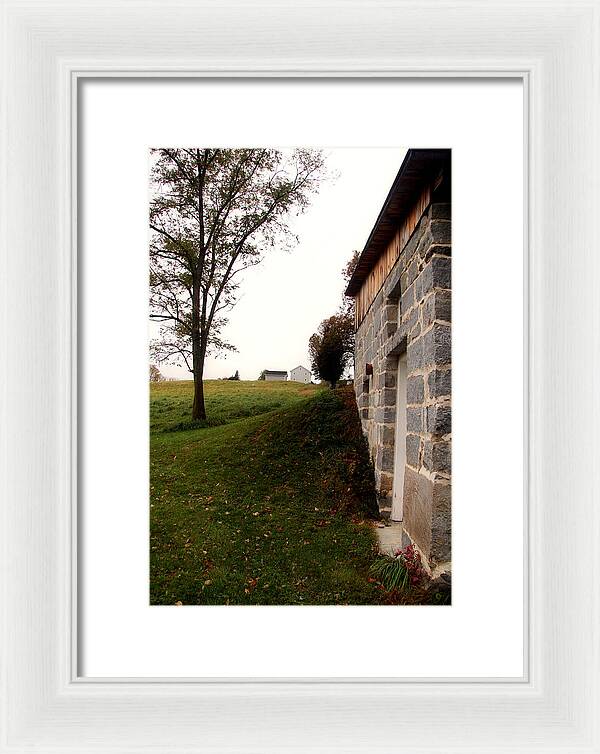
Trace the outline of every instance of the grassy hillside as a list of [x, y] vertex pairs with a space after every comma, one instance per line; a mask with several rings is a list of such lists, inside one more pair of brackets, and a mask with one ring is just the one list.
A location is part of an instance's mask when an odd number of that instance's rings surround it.
[[[286, 408], [322, 390], [321, 386], [286, 382], [209, 380], [204, 382], [208, 418], [204, 426], [217, 426], [244, 418], [258, 415], [277, 409]], [[150, 433], [202, 428], [190, 421], [191, 408], [193, 397], [193, 381], [175, 381], [151, 384], [150, 423]]]
[[372, 475], [352, 393], [349, 389], [334, 392], [315, 386], [290, 383], [206, 381], [208, 419], [205, 426], [191, 426], [188, 420], [192, 396], [191, 382], [159, 383], [151, 388], [151, 604], [367, 604], [380, 602], [381, 592], [368, 576], [375, 551], [374, 533], [366, 518], [375, 511]]

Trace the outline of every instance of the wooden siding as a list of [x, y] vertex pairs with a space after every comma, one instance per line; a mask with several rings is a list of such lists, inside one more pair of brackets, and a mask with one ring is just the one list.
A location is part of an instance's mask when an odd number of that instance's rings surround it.
[[416, 227], [422, 215], [430, 203], [431, 187], [427, 185], [420, 197], [401, 223], [393, 237], [365, 279], [361, 288], [355, 298], [355, 323], [357, 329], [382, 286], [384, 282]]

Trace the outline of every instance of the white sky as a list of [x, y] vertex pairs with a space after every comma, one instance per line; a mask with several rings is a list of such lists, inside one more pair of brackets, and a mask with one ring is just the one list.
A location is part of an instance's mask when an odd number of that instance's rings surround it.
[[[325, 182], [304, 215], [294, 219], [291, 228], [299, 237], [299, 244], [290, 252], [272, 251], [266, 254], [262, 263], [246, 272], [239, 290], [240, 298], [229, 314], [229, 323], [222, 333], [223, 338], [237, 347], [238, 351], [217, 357], [208, 357], [205, 366], [205, 380], [228, 376], [239, 370], [241, 380], [256, 380], [262, 369], [289, 371], [299, 364], [311, 369], [308, 355], [308, 339], [316, 330], [321, 321], [335, 312], [341, 303], [343, 288], [342, 270], [354, 249], [362, 250], [406, 152], [406, 148], [342, 148], [326, 150], [328, 169], [339, 176], [334, 181]], [[181, 379], [191, 379], [191, 374], [183, 367], [160, 365], [163, 376]], [[151, 323], [151, 335], [157, 326]]]

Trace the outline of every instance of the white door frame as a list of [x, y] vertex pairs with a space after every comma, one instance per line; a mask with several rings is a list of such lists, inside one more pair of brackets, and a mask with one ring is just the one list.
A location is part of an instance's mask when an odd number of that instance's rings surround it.
[[398, 358], [397, 380], [395, 438], [394, 461], [394, 474], [391, 519], [397, 521], [403, 521], [403, 499], [406, 458], [406, 385], [407, 375], [406, 352]]

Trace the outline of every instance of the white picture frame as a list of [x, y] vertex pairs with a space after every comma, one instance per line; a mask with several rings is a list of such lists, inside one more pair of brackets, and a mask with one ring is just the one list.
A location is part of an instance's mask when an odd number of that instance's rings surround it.
[[[599, 551], [597, 433], [600, 414], [594, 382], [598, 353], [598, 147], [599, 3], [543, 0], [438, 3], [318, 1], [299, 8], [283, 0], [232, 5], [181, 0], [175, 6], [144, 0], [116, 5], [97, 1], [53, 0], [40, 4], [10, 0], [3, 5], [2, 250], [4, 374], [1, 478], [6, 480], [2, 533], [2, 707], [0, 751], [223, 752], [339, 751], [516, 752], [600, 752], [598, 634]], [[525, 245], [528, 261], [527, 416], [528, 606], [529, 673], [520, 682], [368, 681], [218, 681], [83, 679], [76, 674], [76, 427], [77, 84], [86, 76], [202, 76], [519, 77], [524, 83], [526, 123]]]

